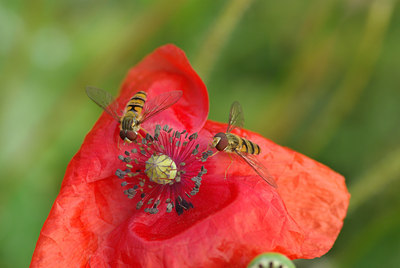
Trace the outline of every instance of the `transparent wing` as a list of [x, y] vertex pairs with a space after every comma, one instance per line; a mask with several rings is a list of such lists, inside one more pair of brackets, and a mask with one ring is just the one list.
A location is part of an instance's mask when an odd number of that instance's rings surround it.
[[244, 117], [242, 108], [239, 102], [237, 101], [236, 101], [232, 103], [229, 115], [229, 118], [227, 130], [228, 133], [232, 131], [233, 129], [237, 128], [241, 129], [244, 125]]
[[145, 102], [142, 114], [141, 116], [140, 123], [142, 123], [159, 113], [165, 110], [174, 104], [180, 99], [182, 95], [182, 91], [176, 90], [177, 91], [172, 91], [163, 93], [151, 98], [150, 98]]
[[93, 100], [96, 104], [106, 111], [109, 114], [116, 120], [120, 123], [120, 118], [118, 115], [117, 110], [118, 112], [118, 107], [117, 103], [111, 94], [104, 90], [95, 87], [89, 86], [86, 87], [86, 92], [89, 98]]
[[267, 168], [258, 160], [256, 156], [251, 154], [245, 153], [239, 151], [235, 151], [242, 159], [254, 169], [259, 176], [263, 178], [266, 182], [272, 186], [272, 187], [277, 188], [277, 185], [273, 177], [269, 172]]

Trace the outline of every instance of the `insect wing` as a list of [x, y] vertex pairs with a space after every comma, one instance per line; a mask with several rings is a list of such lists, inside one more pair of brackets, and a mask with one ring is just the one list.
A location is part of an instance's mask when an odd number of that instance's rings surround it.
[[172, 91], [163, 93], [156, 96], [148, 99], [145, 103], [141, 117], [140, 122], [141, 123], [142, 123], [159, 113], [165, 110], [174, 104], [180, 99], [182, 95], [182, 91], [176, 90], [177, 91]]
[[256, 156], [251, 154], [245, 153], [239, 151], [235, 151], [242, 159], [254, 169], [259, 176], [263, 178], [266, 182], [272, 186], [272, 187], [277, 188], [277, 185], [273, 177], [269, 172], [267, 168], [258, 160]]
[[95, 87], [87, 86], [86, 88], [86, 92], [89, 98], [93, 100], [96, 104], [106, 111], [109, 114], [116, 120], [120, 123], [120, 118], [118, 115], [117, 110], [118, 112], [118, 107], [117, 103], [111, 94], [104, 90]]
[[227, 130], [228, 133], [232, 131], [233, 129], [237, 128], [241, 129], [244, 125], [244, 117], [242, 108], [239, 102], [236, 101], [232, 103], [229, 115], [229, 118]]

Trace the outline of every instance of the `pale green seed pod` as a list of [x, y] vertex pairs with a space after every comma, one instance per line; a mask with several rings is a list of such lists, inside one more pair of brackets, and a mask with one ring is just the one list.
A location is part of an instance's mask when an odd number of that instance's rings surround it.
[[295, 267], [294, 263], [290, 261], [287, 257], [279, 253], [263, 253], [252, 260], [248, 266], [248, 268], [295, 268]]

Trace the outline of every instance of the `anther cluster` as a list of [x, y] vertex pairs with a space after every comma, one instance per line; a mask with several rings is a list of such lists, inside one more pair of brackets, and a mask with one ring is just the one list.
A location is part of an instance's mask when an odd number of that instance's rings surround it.
[[203, 165], [207, 158], [212, 155], [212, 151], [201, 151], [200, 144], [196, 143], [198, 137], [197, 133], [189, 135], [186, 129], [180, 132], [174, 130], [167, 125], [163, 127], [157, 124], [153, 136], [147, 133], [145, 137], [127, 146], [130, 150], [125, 150], [123, 154], [119, 155], [118, 159], [123, 162], [124, 168], [116, 170], [115, 175], [123, 181], [121, 185], [124, 189], [124, 193], [128, 198], [137, 200], [136, 205], [136, 209], [140, 209], [144, 208], [144, 211], [153, 214], [158, 213], [160, 208], [165, 209], [166, 213], [175, 210], [179, 216], [185, 211], [194, 207], [190, 199], [199, 192], [202, 181], [202, 176], [208, 172]]

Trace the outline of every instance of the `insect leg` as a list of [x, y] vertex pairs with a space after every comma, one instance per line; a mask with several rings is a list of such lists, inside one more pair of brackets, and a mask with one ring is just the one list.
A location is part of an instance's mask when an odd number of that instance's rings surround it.
[[141, 127], [140, 127], [137, 133], [137, 134], [141, 136], [141, 138], [145, 138], [147, 134], [151, 135], [148, 131]]
[[233, 159], [231, 154], [229, 152], [228, 154], [230, 159], [230, 163], [225, 171], [225, 174], [224, 179], [226, 179], [227, 175], [227, 173], [229, 169], [233, 162]]
[[216, 151], [216, 152], [209, 156], [207, 157], [209, 158], [214, 156], [220, 151]]

